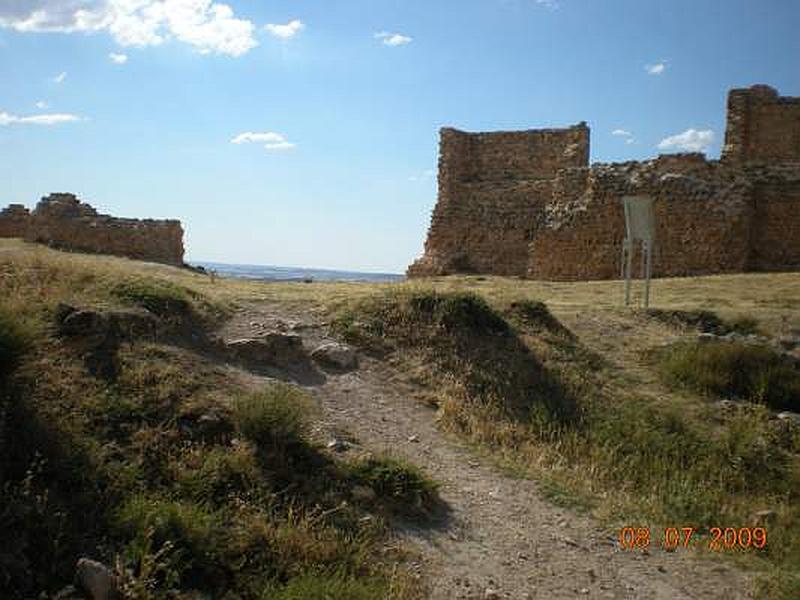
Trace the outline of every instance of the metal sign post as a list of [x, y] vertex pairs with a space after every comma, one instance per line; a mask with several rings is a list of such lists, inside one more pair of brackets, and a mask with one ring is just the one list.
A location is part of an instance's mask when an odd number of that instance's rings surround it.
[[635, 244], [637, 240], [641, 242], [641, 276], [645, 281], [643, 300], [644, 309], [649, 307], [650, 283], [652, 272], [652, 256], [655, 245], [655, 216], [652, 198], [647, 196], [624, 196], [622, 199], [625, 217], [625, 237], [622, 248], [622, 276], [625, 280], [625, 305], [630, 306], [632, 267]]

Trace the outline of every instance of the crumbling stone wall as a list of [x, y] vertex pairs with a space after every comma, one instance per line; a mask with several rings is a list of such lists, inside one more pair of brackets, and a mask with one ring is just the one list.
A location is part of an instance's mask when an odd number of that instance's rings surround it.
[[744, 89], [734, 89], [729, 92], [726, 134], [721, 160], [736, 164], [756, 163], [767, 164], [796, 161], [800, 161], [800, 97], [781, 97], [775, 89], [765, 85], [757, 85]]
[[6, 237], [23, 238], [26, 236], [31, 214], [27, 208], [20, 204], [10, 204], [7, 208], [0, 210], [0, 237]]
[[605, 279], [619, 277], [621, 269], [621, 248], [624, 235], [624, 214], [621, 198], [626, 195], [646, 195], [653, 198], [656, 217], [656, 248], [654, 276], [680, 276], [748, 270], [750, 228], [753, 212], [750, 200], [752, 185], [747, 178], [717, 162], [707, 162], [701, 154], [663, 156], [651, 161], [596, 165], [586, 170], [587, 186], [577, 197], [553, 199], [545, 208], [546, 222], [531, 242], [527, 275], [532, 278], [562, 280]]
[[[476, 135], [443, 129], [438, 200], [423, 256], [408, 269], [409, 277], [465, 272], [523, 276], [540, 279], [567, 280], [606, 279], [620, 277], [624, 216], [621, 198], [626, 195], [648, 195], [654, 199], [657, 233], [654, 275], [679, 276], [758, 270], [800, 270], [800, 134], [800, 98], [782, 98], [765, 85], [730, 92], [725, 154], [721, 161], [708, 161], [701, 153], [664, 155], [652, 160], [588, 166], [588, 129], [582, 124], [568, 130], [546, 130], [537, 142], [555, 147], [511, 159], [504, 156], [504, 146], [510, 155], [528, 151], [505, 132], [487, 145]], [[490, 159], [474, 157], [488, 147]]]
[[527, 267], [527, 249], [533, 234], [540, 224], [544, 205], [552, 193], [553, 176], [562, 168], [588, 165], [589, 151], [589, 129], [582, 123], [566, 129], [552, 129], [517, 132], [469, 133], [447, 128], [440, 131], [439, 188], [439, 201], [434, 211], [424, 256], [408, 269], [410, 275], [430, 275], [460, 272], [474, 272], [507, 275], [524, 275]]
[[183, 266], [183, 230], [178, 220], [126, 219], [100, 214], [90, 205], [80, 202], [74, 194], [56, 193], [43, 198], [31, 213], [19, 205], [12, 205], [0, 214], [0, 237], [22, 237], [28, 241], [42, 243], [56, 248], [84, 252], [109, 254], [129, 257], [135, 259]]
[[766, 167], [754, 167], [746, 170], [753, 186], [752, 198], [753, 208], [753, 216], [751, 228], [749, 269], [760, 271], [777, 271], [800, 270], [800, 163]]

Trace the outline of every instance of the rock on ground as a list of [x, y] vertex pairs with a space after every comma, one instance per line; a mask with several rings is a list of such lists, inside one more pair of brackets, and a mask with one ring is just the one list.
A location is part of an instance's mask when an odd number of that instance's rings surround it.
[[238, 339], [226, 343], [226, 349], [236, 359], [245, 363], [260, 366], [275, 366], [283, 368], [291, 368], [303, 363], [307, 360], [301, 337], [295, 334], [273, 332], [260, 337]]
[[358, 358], [356, 352], [348, 346], [337, 342], [329, 342], [318, 347], [311, 353], [311, 357], [320, 364], [333, 367], [344, 370], [349, 370], [357, 368], [358, 364]]
[[101, 563], [87, 558], [82, 558], [77, 562], [76, 572], [76, 577], [81, 586], [91, 595], [92, 600], [110, 600], [118, 597], [116, 586], [116, 579], [112, 571], [107, 567]]

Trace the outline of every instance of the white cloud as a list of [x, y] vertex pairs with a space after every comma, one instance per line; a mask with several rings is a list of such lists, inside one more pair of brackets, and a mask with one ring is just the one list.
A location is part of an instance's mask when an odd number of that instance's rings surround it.
[[422, 171], [420, 174], [410, 175], [408, 179], [410, 181], [423, 181], [432, 179], [436, 175], [436, 171], [432, 169]]
[[13, 124], [57, 125], [62, 123], [79, 121], [82, 119], [76, 115], [60, 113], [41, 114], [26, 116], [18, 116], [6, 112], [0, 111], [0, 126], [7, 126]]
[[256, 142], [277, 143], [284, 142], [286, 138], [282, 135], [274, 132], [245, 132], [239, 134], [231, 140], [232, 143], [237, 144]]
[[653, 75], [659, 75], [663, 73], [666, 69], [666, 61], [662, 61], [657, 63], [644, 66], [648, 74]]
[[610, 135], [623, 138], [626, 145], [630, 145], [636, 143], [636, 141], [632, 133], [627, 130], [619, 128], [612, 131]]
[[671, 136], [664, 139], [657, 145], [658, 149], [665, 150], [680, 150], [690, 152], [707, 152], [714, 140], [714, 132], [711, 130], [696, 130], [691, 128], [682, 133]]
[[255, 27], [249, 20], [236, 18], [229, 5], [208, 0], [30, 0], [22, 3], [17, 0], [0, 0], [0, 26], [24, 32], [60, 32], [65, 33], [106, 31], [122, 46], [147, 46], [158, 45], [169, 39], [174, 39], [190, 45], [201, 53], [216, 53], [239, 57], [257, 45], [253, 35]]
[[128, 60], [128, 56], [125, 54], [112, 52], [108, 54], [108, 57], [112, 63], [120, 65], [125, 64]]
[[40, 109], [41, 110], [46, 109], [48, 105], [47, 104], [45, 101], [37, 101], [35, 104], [36, 108]]
[[284, 24], [268, 24], [264, 27], [269, 33], [276, 37], [283, 39], [288, 39], [293, 37], [305, 28], [305, 24], [296, 19]]
[[64, 71], [59, 74], [53, 78], [53, 82], [58, 83], [60, 83], [59, 84], [64, 82], [67, 76], [67, 72]]
[[276, 151], [293, 149], [296, 145], [287, 141], [265, 144], [264, 149]]
[[273, 132], [243, 132], [234, 137], [230, 142], [235, 144], [252, 143], [264, 143], [264, 148], [268, 150], [286, 150], [294, 148], [296, 145], [288, 141], [284, 135]]
[[377, 39], [381, 39], [384, 45], [395, 47], [408, 44], [412, 42], [413, 38], [402, 34], [383, 31], [373, 35]]

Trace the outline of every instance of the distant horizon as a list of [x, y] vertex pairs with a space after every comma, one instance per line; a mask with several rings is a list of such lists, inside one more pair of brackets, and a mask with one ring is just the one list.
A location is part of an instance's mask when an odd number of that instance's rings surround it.
[[190, 265], [213, 265], [264, 268], [269, 268], [278, 270], [321, 271], [335, 273], [342, 273], [380, 275], [405, 276], [404, 272], [397, 272], [351, 269], [335, 268], [307, 265], [303, 266], [299, 265], [282, 265], [266, 264], [244, 263], [233, 263], [221, 261], [212, 261], [189, 259], [185, 259], [185, 262]]
[[197, 3], [178, 0], [33, 0], [27, 3], [0, 1], [0, 178], [6, 183], [2, 203], [35, 203], [45, 193], [66, 189], [105, 213], [125, 217], [181, 220], [187, 255], [210, 256], [225, 264], [325, 264], [331, 269], [400, 274], [421, 253], [435, 203], [439, 129], [444, 126], [467, 131], [507, 131], [568, 127], [584, 120], [592, 130], [590, 164], [650, 159], [662, 153], [699, 151], [716, 160], [724, 139], [727, 90], [765, 83], [786, 96], [799, 96], [800, 2], [754, 0], [642, 2], [638, 0], [460, 0], [387, 2], [344, 0], [336, 5], [290, 0], [205, 0]]

